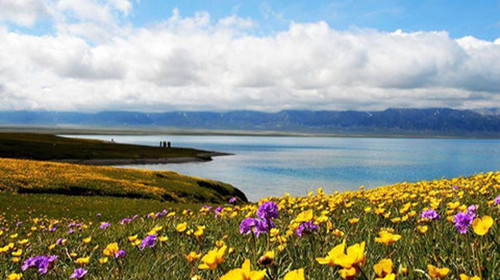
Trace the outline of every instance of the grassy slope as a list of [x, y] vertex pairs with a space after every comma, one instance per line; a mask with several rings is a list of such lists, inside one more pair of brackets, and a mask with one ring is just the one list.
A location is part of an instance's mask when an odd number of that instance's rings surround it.
[[[364, 260], [358, 267], [366, 277], [359, 273], [354, 279], [377, 279], [373, 266], [384, 258], [390, 259], [394, 263], [392, 271], [397, 274], [396, 279], [410, 279], [417, 280], [430, 279], [427, 266], [432, 265], [451, 269], [446, 279], [460, 279], [459, 275], [463, 273], [469, 276], [476, 275], [483, 279], [493, 280], [500, 279], [499, 223], [500, 206], [493, 205], [493, 200], [500, 192], [500, 172], [491, 172], [474, 176], [413, 183], [404, 183], [362, 191], [328, 194], [320, 193], [304, 197], [276, 197], [271, 199], [281, 206], [278, 216], [274, 221], [279, 238], [271, 238], [269, 233], [265, 233], [256, 238], [239, 233], [239, 225], [246, 216], [256, 217], [257, 205], [251, 204], [225, 208], [217, 219], [213, 213], [176, 211], [175, 215], [152, 219], [141, 215], [129, 224], [122, 225], [109, 219], [104, 212], [100, 221], [112, 223], [111, 227], [106, 230], [99, 229], [98, 218], [91, 223], [84, 221], [86, 227], [76, 228], [73, 234], [68, 233], [68, 224], [82, 220], [66, 219], [55, 221], [34, 214], [24, 218], [14, 218], [17, 208], [11, 207], [6, 215], [0, 213], [0, 227], [6, 228], [0, 239], [0, 247], [13, 242], [14, 247], [0, 257], [0, 278], [5, 278], [10, 272], [21, 272], [21, 264], [29, 257], [40, 255], [58, 255], [57, 270], [53, 268], [45, 276], [37, 276], [37, 269], [23, 270], [23, 279], [68, 279], [73, 270], [80, 267], [68, 253], [75, 253], [77, 257], [89, 257], [89, 263], [83, 266], [89, 271], [86, 280], [145, 279], [189, 279], [196, 273], [204, 279], [215, 279], [232, 269], [241, 267], [245, 259], [249, 259], [253, 270], [267, 269], [271, 279], [281, 280], [285, 274], [292, 270], [304, 268], [306, 279], [340, 279], [340, 265], [331, 266], [318, 263], [316, 258], [326, 256], [331, 249], [345, 241], [348, 247], [365, 241]], [[452, 221], [454, 215], [470, 205], [478, 205], [477, 217], [491, 216], [495, 223], [484, 236], [477, 235], [470, 225], [467, 234], [460, 234]], [[198, 270], [199, 260], [189, 263], [184, 256], [193, 251], [205, 256], [222, 241], [229, 248], [235, 248], [233, 253], [226, 252], [224, 261], [213, 270]], [[320, 227], [301, 237], [296, 234], [299, 212], [310, 209]], [[97, 259], [104, 257], [103, 249], [114, 241], [128, 253], [125, 258], [102, 264]], [[169, 238], [164, 242], [156, 242], [155, 247], [142, 250], [129, 241], [129, 237], [137, 235], [139, 241], [149, 235], [154, 227], [158, 236]], [[390, 228], [401, 238], [388, 245], [376, 241], [382, 228]], [[257, 259], [269, 250], [275, 251], [274, 264], [268, 267], [258, 266]], [[434, 204], [437, 212], [442, 216], [439, 220], [421, 221], [420, 214]], [[195, 237], [189, 230], [197, 230], [199, 226], [206, 226], [202, 237]], [[21, 248], [21, 261], [17, 264], [11, 260], [12, 254]], [[49, 249], [59, 238], [65, 238], [68, 242]], [[175, 229], [182, 223], [186, 223], [187, 230], [181, 233]], [[91, 200], [86, 207], [103, 207]], [[93, 237], [88, 245], [84, 243], [83, 238]], [[422, 233], [418, 226], [427, 226], [427, 231]], [[55, 232], [45, 231], [54, 224]], [[29, 241], [23, 245], [18, 242], [24, 239]], [[19, 227], [15, 224], [20, 221], [24, 222]], [[114, 207], [114, 202], [110, 202], [109, 208]], [[0, 212], [6, 207], [0, 205]]]
[[75, 159], [83, 160], [92, 159], [140, 159], [182, 157], [198, 157], [198, 154], [207, 152], [194, 149], [182, 148], [172, 148], [168, 149], [157, 147], [134, 145], [111, 143], [97, 140], [77, 139], [67, 138], [46, 134], [24, 133], [0, 133], [0, 157], [42, 160], [52, 160]]
[[243, 201], [247, 199], [242, 192], [228, 184], [199, 178], [185, 176], [175, 172], [167, 171], [161, 172], [83, 165], [0, 158], [0, 190], [15, 193], [47, 193], [56, 194], [106, 196], [136, 198], [147, 198], [162, 201], [189, 203], [202, 203], [206, 202], [217, 203], [226, 202], [230, 197], [237, 196]]

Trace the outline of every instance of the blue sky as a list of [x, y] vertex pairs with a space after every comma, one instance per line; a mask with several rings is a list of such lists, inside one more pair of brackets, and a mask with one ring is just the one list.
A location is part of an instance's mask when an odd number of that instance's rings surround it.
[[[339, 30], [346, 30], [354, 28], [372, 28], [377, 30], [390, 32], [400, 29], [406, 32], [425, 31], [447, 31], [452, 38], [471, 36], [486, 40], [494, 40], [500, 36], [500, 1], [476, 0], [423, 0], [419, 1], [409, 0], [405, 1], [385, 0], [297, 1], [258, 1], [254, 0], [240, 1], [229, 0], [193, 1], [142, 0], [132, 2], [133, 10], [130, 14], [122, 18], [122, 24], [130, 22], [137, 27], [144, 27], [162, 21], [171, 16], [173, 9], [179, 9], [182, 15], [191, 16], [200, 11], [208, 11], [213, 21], [234, 14], [244, 18], [250, 18], [259, 23], [258, 27], [253, 30], [256, 34], [266, 35], [278, 31], [286, 30], [291, 22], [310, 22], [325, 21], [332, 27]], [[13, 29], [28, 33], [40, 34], [54, 32], [51, 21], [42, 19], [38, 20], [37, 24], [28, 28], [13, 24], [9, 25]]]
[[237, 12], [239, 16], [253, 18], [259, 22], [262, 30], [269, 31], [286, 29], [290, 21], [301, 22], [307, 22], [326, 21], [334, 28], [343, 30], [355, 27], [391, 31], [399, 29], [408, 32], [445, 30], [449, 32], [451, 37], [456, 38], [471, 35], [481, 39], [493, 40], [500, 37], [500, 1], [474, 0], [417, 0], [393, 1], [381, 0], [299, 1], [230, 1], [226, 0], [212, 1], [180, 1], [144, 0], [136, 4], [135, 11], [131, 18], [134, 23], [142, 25], [168, 17], [172, 9], [179, 8], [183, 14], [190, 15], [197, 11], [206, 10], [216, 19]]
[[224, 111], [238, 109], [273, 111], [289, 109], [381, 110], [390, 107], [437, 107], [470, 108], [500, 107], [500, 6], [500, 1], [469, 0], [397, 1], [369, 0], [319, 1], [232, 1], [100, 0], [0, 0], [0, 110], [57, 110], [80, 111], [119, 110], [154, 111], [187, 110], [207, 110]]

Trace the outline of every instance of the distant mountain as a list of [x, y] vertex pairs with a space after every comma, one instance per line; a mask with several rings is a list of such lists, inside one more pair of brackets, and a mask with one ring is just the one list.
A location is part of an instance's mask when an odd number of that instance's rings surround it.
[[43, 111], [0, 111], [0, 125], [62, 125], [122, 127], [162, 128], [220, 130], [265, 131], [335, 134], [403, 135], [466, 136], [496, 137], [500, 136], [500, 111], [493, 109], [487, 109], [482, 111], [462, 110], [457, 110], [445, 108], [433, 108], [431, 109], [389, 109], [382, 111], [365, 112], [361, 111], [323, 111], [289, 110], [271, 113], [252, 111], [233, 111], [221, 113], [215, 112], [187, 112], [145, 113], [138, 112], [110, 111], [95, 113], [61, 112]]

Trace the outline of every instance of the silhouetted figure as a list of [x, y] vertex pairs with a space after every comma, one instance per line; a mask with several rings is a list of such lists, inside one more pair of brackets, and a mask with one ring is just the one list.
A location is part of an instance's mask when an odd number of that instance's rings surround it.
[[171, 148], [171, 142], [169, 140], [168, 144], [168, 148]]
[[163, 147], [166, 148], [166, 141], [163, 141]]
[[162, 141], [160, 141], [159, 146], [161, 149], [162, 145]]

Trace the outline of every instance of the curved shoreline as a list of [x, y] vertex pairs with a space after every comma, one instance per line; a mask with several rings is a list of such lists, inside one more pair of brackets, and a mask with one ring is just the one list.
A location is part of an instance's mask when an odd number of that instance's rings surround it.
[[73, 159], [55, 160], [55, 162], [69, 163], [89, 165], [125, 165], [148, 164], [159, 164], [180, 163], [205, 162], [213, 160], [212, 157], [220, 156], [224, 156], [235, 155], [230, 153], [214, 152], [208, 152], [206, 153], [200, 153], [195, 156], [197, 157], [180, 157], [158, 158], [151, 158], [129, 159]]

